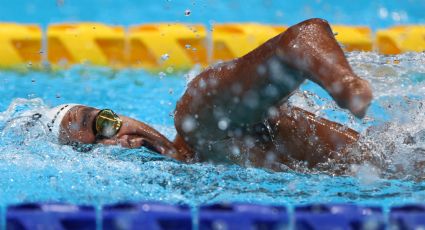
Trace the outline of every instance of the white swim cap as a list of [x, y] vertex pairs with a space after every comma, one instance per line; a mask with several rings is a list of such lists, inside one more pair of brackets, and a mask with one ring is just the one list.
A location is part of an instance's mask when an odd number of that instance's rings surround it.
[[76, 106], [78, 106], [78, 104], [63, 104], [48, 110], [43, 113], [40, 117], [40, 121], [47, 126], [48, 130], [53, 136], [58, 137], [59, 137], [60, 125], [65, 114], [72, 108]]

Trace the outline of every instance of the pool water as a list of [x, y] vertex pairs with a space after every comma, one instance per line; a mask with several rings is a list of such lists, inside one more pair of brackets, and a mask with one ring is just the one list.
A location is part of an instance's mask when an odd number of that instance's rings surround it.
[[222, 0], [189, 0], [185, 1], [175, 0], [122, 0], [118, 2], [113, 0], [93, 0], [89, 1], [83, 0], [58, 0], [54, 1], [36, 0], [29, 1], [25, 0], [3, 1], [1, 3], [0, 14], [0, 21], [10, 21], [22, 23], [38, 23], [45, 27], [51, 23], [79, 21], [93, 21], [126, 26], [143, 23], [169, 22], [202, 23], [210, 28], [214, 23], [237, 22], [251, 22], [292, 25], [308, 18], [317, 17], [324, 18], [333, 24], [366, 25], [374, 29], [384, 28], [397, 24], [410, 24], [425, 23], [424, 11], [425, 7], [425, 0], [410, 0], [406, 1], [392, 0], [358, 0], [354, 2], [335, 0], [299, 0], [295, 2], [291, 1], [271, 0]]
[[425, 53], [410, 53], [397, 56], [386, 57], [373, 53], [351, 52], [347, 56], [356, 73], [366, 78], [372, 83], [375, 98], [365, 119], [359, 120], [339, 108], [320, 87], [310, 82], [303, 84], [300, 90], [291, 98], [291, 102], [319, 115], [345, 124], [361, 132], [363, 136], [361, 141], [370, 147], [370, 151], [382, 161], [382, 169], [367, 164], [352, 166], [353, 176], [333, 176], [317, 172], [302, 173], [296, 171], [276, 172], [255, 168], [245, 168], [234, 165], [217, 165], [205, 163], [183, 164], [143, 149], [130, 150], [117, 147], [97, 146], [88, 152], [78, 152], [67, 146], [61, 146], [54, 143], [36, 127], [30, 130], [23, 129], [21, 123], [26, 119], [19, 116], [24, 112], [65, 103], [79, 103], [101, 108], [108, 108], [150, 124], [171, 139], [175, 134], [172, 115], [177, 100], [184, 90], [189, 78], [197, 70], [187, 73], [150, 74], [141, 70], [128, 70], [114, 71], [104, 68], [77, 66], [71, 69], [57, 72], [0, 72], [0, 162], [0, 205], [25, 202], [54, 201], [97, 205], [128, 201], [152, 200], [193, 205], [217, 202], [237, 201], [288, 205], [317, 202], [349, 202], [375, 204], [387, 206], [402, 203], [423, 202], [425, 198], [424, 167], [417, 167], [419, 162], [425, 161], [425, 64]]

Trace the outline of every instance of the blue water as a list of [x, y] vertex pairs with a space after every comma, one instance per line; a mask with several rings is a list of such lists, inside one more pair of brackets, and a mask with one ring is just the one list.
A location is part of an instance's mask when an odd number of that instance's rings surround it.
[[[192, 205], [215, 202], [238, 201], [281, 204], [293, 204], [317, 202], [340, 202], [373, 203], [387, 206], [395, 204], [425, 201], [424, 170], [412, 167], [417, 162], [424, 161], [425, 136], [420, 133], [425, 129], [424, 104], [425, 86], [425, 57], [423, 53], [386, 57], [371, 53], [348, 53], [348, 57], [356, 72], [370, 81], [373, 85], [375, 98], [365, 120], [358, 120], [338, 108], [325, 92], [311, 82], [305, 83], [290, 101], [319, 115], [345, 124], [361, 132], [363, 136], [361, 141], [371, 147], [371, 152], [384, 161], [383, 165], [388, 166], [388, 170], [383, 170], [366, 165], [353, 166], [352, 176], [332, 176], [315, 172], [306, 173], [292, 172], [271, 172], [263, 169], [247, 168], [232, 165], [182, 164], [141, 149], [135, 150], [99, 146], [87, 153], [78, 152], [67, 146], [59, 146], [40, 134], [40, 130], [23, 131], [18, 123], [14, 126], [7, 122], [16, 119], [22, 111], [66, 103], [79, 103], [101, 108], [110, 108], [119, 113], [139, 119], [153, 126], [170, 138], [175, 134], [172, 115], [176, 102], [186, 86], [185, 73], [177, 73], [161, 76], [133, 70], [112, 71], [107, 69], [79, 66], [70, 70], [55, 72], [16, 72], [0, 71], [0, 205], [32, 201], [60, 201], [81, 204], [100, 204], [127, 201], [151, 200], [184, 203]], [[104, 0], [10, 1], [0, 0], [0, 20], [27, 23], [37, 23], [45, 27], [49, 24], [68, 21], [96, 21], [113, 24], [126, 25], [163, 21], [201, 23], [210, 26], [214, 23], [235, 21], [240, 22], [252, 21], [257, 22], [290, 25], [310, 17], [322, 17], [333, 23], [356, 24], [368, 25], [375, 29], [403, 23], [425, 23], [425, 0], [397, 1], [375, 1], [359, 0], [353, 6], [352, 1], [301, 0], [296, 2], [264, 0], [260, 1], [176, 0], [124, 0], [120, 1]], [[409, 134], [418, 140], [412, 145], [405, 144], [404, 140]], [[402, 172], [395, 172], [397, 167], [403, 167]], [[185, 16], [185, 10], [190, 10], [190, 16]], [[379, 127], [369, 131], [367, 127]], [[392, 64], [394, 60], [401, 61], [397, 64]]]
[[[131, 150], [114, 147], [99, 146], [86, 153], [77, 152], [68, 146], [60, 146], [40, 134], [39, 130], [22, 131], [18, 118], [11, 126], [10, 120], [18, 117], [22, 111], [66, 103], [79, 103], [101, 108], [110, 108], [119, 113], [134, 117], [152, 125], [171, 139], [175, 133], [171, 114], [186, 85], [185, 73], [162, 76], [149, 74], [140, 70], [128, 70], [116, 71], [83, 66], [60, 72], [35, 72], [21, 73], [4, 71], [0, 72], [0, 166], [0, 205], [30, 201], [58, 201], [82, 204], [100, 204], [127, 201], [154, 200], [195, 205], [204, 203], [236, 201], [281, 204], [293, 204], [317, 202], [340, 202], [373, 203], [387, 206], [400, 203], [421, 202], [425, 200], [424, 170], [409, 170], [410, 166], [423, 158], [423, 153], [415, 150], [425, 147], [425, 137], [412, 146], [403, 144], [403, 135], [413, 135], [425, 129], [424, 101], [425, 83], [424, 54], [407, 54], [389, 58], [372, 53], [348, 53], [348, 57], [355, 71], [373, 84], [375, 98], [365, 120], [355, 119], [345, 111], [338, 109], [322, 89], [310, 82], [303, 85], [301, 90], [291, 99], [294, 103], [320, 115], [346, 124], [362, 132], [364, 143], [373, 142], [373, 153], [387, 155], [389, 168], [401, 164], [407, 169], [401, 174], [372, 167], [368, 164], [353, 166], [353, 176], [333, 176], [316, 172], [304, 173], [290, 171], [278, 173], [256, 168], [245, 168], [234, 165], [214, 165], [205, 163], [183, 164], [150, 152], [144, 149]], [[366, 128], [389, 122], [393, 125], [386, 130], [366, 133]], [[384, 64], [395, 58], [399, 60], [399, 64]], [[391, 153], [387, 147], [394, 146]]]
[[[158, 0], [122, 0], [118, 2], [113, 0], [48, 0], [16, 0], [12, 1], [0, 0], [0, 21], [7, 21], [31, 23], [38, 23], [44, 26], [53, 23], [68, 21], [96, 21], [113, 24], [126, 25], [163, 21], [201, 23], [208, 25], [217, 22], [255, 22], [291, 25], [310, 17], [322, 17], [333, 23], [367, 25], [375, 29], [403, 23], [425, 23], [425, 0], [409, 0], [405, 1], [391, 0], [377, 0], [373, 1], [365, 0], [352, 1], [344, 0], [301, 0], [297, 1], [269, 0]], [[191, 14], [185, 17], [185, 10], [190, 10]]]

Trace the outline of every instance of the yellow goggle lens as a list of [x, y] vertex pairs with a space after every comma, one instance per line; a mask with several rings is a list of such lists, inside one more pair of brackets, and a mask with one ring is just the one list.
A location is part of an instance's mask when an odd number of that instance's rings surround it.
[[98, 135], [109, 138], [117, 134], [122, 125], [122, 121], [117, 114], [115, 114], [112, 110], [108, 109], [102, 109], [98, 114], [95, 121], [95, 126], [97, 134]]

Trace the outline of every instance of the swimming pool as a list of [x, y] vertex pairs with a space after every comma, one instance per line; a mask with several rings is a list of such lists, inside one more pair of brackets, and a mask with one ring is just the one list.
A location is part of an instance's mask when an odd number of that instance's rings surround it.
[[[408, 168], [416, 162], [423, 160], [424, 138], [424, 96], [425, 72], [423, 64], [425, 57], [423, 53], [411, 53], [387, 58], [374, 53], [353, 52], [347, 54], [356, 72], [370, 80], [374, 88], [375, 98], [365, 120], [358, 120], [336, 107], [323, 90], [312, 83], [306, 83], [291, 101], [296, 104], [334, 120], [342, 122], [360, 131], [372, 125], [378, 126], [388, 121], [392, 124], [387, 130], [379, 129], [367, 134], [364, 141], [373, 144], [375, 154], [387, 154], [388, 167], [396, 167], [399, 163], [407, 169], [403, 174], [390, 173], [383, 176], [368, 165], [356, 166], [356, 176], [331, 176], [319, 173], [275, 172], [252, 168], [244, 168], [233, 165], [214, 165], [205, 163], [183, 164], [149, 152], [145, 149], [131, 150], [114, 147], [99, 146], [86, 153], [77, 152], [68, 146], [60, 146], [46, 140], [38, 129], [27, 132], [21, 130], [19, 118], [10, 124], [5, 122], [16, 117], [25, 110], [65, 103], [76, 102], [102, 108], [106, 107], [149, 123], [172, 139], [174, 132], [172, 114], [176, 101], [182, 93], [186, 84], [185, 73], [162, 77], [137, 70], [124, 70], [117, 72], [105, 69], [82, 66], [59, 72], [30, 72], [25, 74], [13, 72], [1, 72], [2, 83], [0, 89], [2, 93], [0, 121], [1, 132], [0, 147], [0, 165], [1, 185], [0, 204], [18, 203], [34, 201], [57, 201], [81, 204], [105, 204], [127, 201], [151, 200], [194, 205], [219, 202], [238, 201], [277, 204], [292, 204], [326, 202], [350, 202], [386, 205], [423, 201], [425, 197], [422, 180], [424, 172]], [[415, 136], [417, 143], [409, 145], [403, 142], [408, 135]], [[303, 93], [305, 89], [312, 93]]]
[[[317, 172], [274, 172], [253, 168], [244, 168], [234, 165], [214, 165], [206, 163], [182, 164], [152, 153], [144, 149], [134, 150], [100, 146], [86, 153], [77, 152], [68, 146], [60, 146], [50, 142], [36, 129], [27, 132], [19, 125], [19, 114], [27, 110], [53, 106], [64, 103], [79, 103], [101, 108], [108, 108], [148, 123], [171, 139], [175, 133], [172, 114], [177, 100], [184, 90], [188, 77], [186, 72], [179, 73], [155, 74], [133, 69], [113, 70], [107, 68], [79, 65], [68, 70], [19, 72], [0, 71], [0, 184], [0, 204], [2, 208], [9, 204], [50, 201], [100, 206], [119, 202], [148, 200], [188, 204], [194, 207], [201, 204], [239, 201], [266, 204], [280, 204], [290, 206], [307, 203], [352, 202], [359, 204], [376, 204], [387, 208], [397, 204], [424, 202], [425, 196], [423, 177], [425, 170], [415, 170], [415, 163], [424, 161], [425, 137], [424, 97], [425, 85], [425, 53], [410, 53], [394, 56], [384, 56], [374, 53], [350, 52], [347, 56], [356, 73], [372, 82], [375, 98], [365, 120], [358, 120], [338, 108], [325, 92], [311, 82], [305, 83], [292, 99], [292, 102], [317, 114], [348, 125], [364, 134], [363, 142], [368, 144], [376, 155], [389, 170], [385, 174], [369, 165], [353, 166], [354, 176], [333, 176]], [[115, 24], [129, 25], [144, 22], [170, 21], [187, 22], [201, 22], [210, 26], [213, 22], [246, 21], [292, 24], [309, 17], [323, 17], [334, 23], [363, 24], [369, 25], [374, 29], [400, 23], [424, 23], [423, 12], [425, 8], [423, 1], [410, 1], [406, 3], [395, 1], [360, 1], [354, 6], [347, 3], [338, 4], [334, 1], [302, 1], [298, 5], [280, 3], [276, 1], [255, 1], [251, 5], [238, 1], [189, 1], [181, 5], [175, 1], [164, 1], [159, 4], [155, 1], [123, 1], [118, 5], [113, 1], [94, 1], [87, 5], [81, 1], [48, 3], [39, 0], [29, 2], [7, 1], [0, 10], [0, 20], [23, 22], [38, 22], [45, 28], [48, 23], [66, 21], [98, 21]], [[185, 16], [184, 12], [189, 9], [191, 16]], [[368, 131], [369, 126], [379, 127]], [[12, 13], [21, 10], [21, 14]], [[402, 166], [402, 172], [396, 172]]]
[[[421, 0], [398, 1], [394, 0], [379, 0], [373, 1], [359, 0], [354, 3], [349, 1], [327, 0], [300, 0], [295, 3], [291, 1], [263, 0], [254, 0], [250, 1], [238, 0], [223, 1], [219, 0], [191, 0], [187, 1], [167, 0], [122, 0], [118, 3], [112, 0], [95, 0], [91, 1], [79, 0], [68, 1], [64, 0], [51, 1], [35, 0], [31, 1], [21, 0], [14, 1], [3, 1], [0, 10], [0, 21], [9, 21], [21, 23], [38, 23], [45, 27], [51, 23], [79, 21], [93, 21], [127, 26], [134, 24], [166, 21], [166, 22], [202, 23], [208, 25], [215, 23], [234, 22], [251, 22], [292, 25], [308, 18], [316, 17], [325, 18], [332, 24], [368, 25], [374, 29], [387, 27], [397, 24], [424, 24], [425, 20], [423, 13], [425, 2]], [[190, 16], [185, 14], [186, 10], [190, 10]]]

